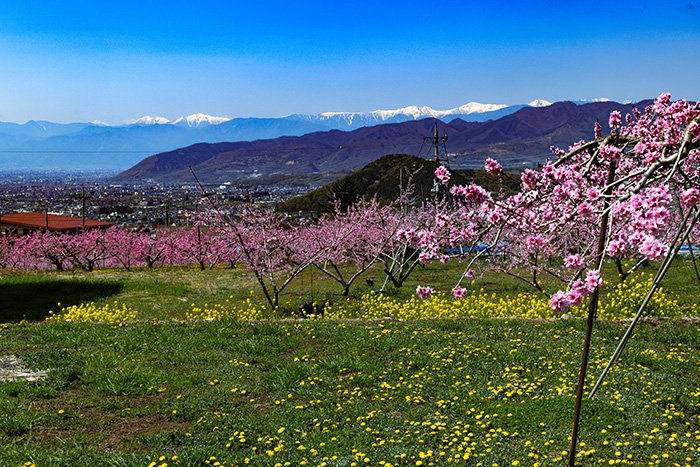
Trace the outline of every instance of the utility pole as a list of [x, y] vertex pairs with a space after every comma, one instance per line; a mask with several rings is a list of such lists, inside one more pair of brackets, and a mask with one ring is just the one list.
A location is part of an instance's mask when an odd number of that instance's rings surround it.
[[[431, 140], [434, 148], [434, 160], [437, 167], [443, 165], [449, 167], [448, 157], [445, 152], [444, 164], [441, 162], [440, 155], [440, 143], [444, 145], [448, 138], [447, 135], [439, 136], [438, 129], [438, 120], [435, 118], [434, 127], [434, 133], [432, 137], [424, 137], [424, 142], [427, 140]], [[445, 186], [438, 182], [437, 178], [434, 178], [434, 182], [432, 191], [438, 198], [445, 193]]]
[[[441, 143], [444, 145], [448, 138], [447, 134], [441, 137], [440, 138], [438, 131], [438, 120], [436, 119], [434, 123], [434, 135], [430, 137], [424, 137], [424, 140], [431, 140], [434, 147], [434, 158], [435, 162], [438, 166], [442, 165], [440, 159], [440, 152], [439, 148]], [[447, 156], [445, 153], [445, 165], [447, 165]]]

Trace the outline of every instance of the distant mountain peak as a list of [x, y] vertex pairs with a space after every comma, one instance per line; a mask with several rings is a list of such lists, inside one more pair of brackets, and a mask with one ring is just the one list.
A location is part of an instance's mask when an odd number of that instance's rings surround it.
[[470, 102], [455, 108], [444, 110], [437, 110], [429, 106], [419, 106], [413, 105], [395, 109], [383, 110], [382, 109], [365, 112], [325, 112], [315, 115], [296, 115], [305, 120], [327, 122], [331, 120], [343, 121], [351, 127], [359, 122], [361, 125], [374, 125], [382, 123], [394, 122], [427, 118], [439, 118], [464, 115], [477, 114], [485, 114], [489, 112], [494, 112], [508, 107], [508, 105], [502, 104], [484, 104], [476, 102]]
[[437, 111], [445, 115], [458, 114], [464, 114], [481, 113], [490, 112], [502, 109], [509, 106], [505, 104], [484, 104], [476, 102], [470, 102], [456, 108], [444, 111]]
[[552, 102], [542, 99], [536, 99], [527, 104], [529, 105], [527, 106], [534, 107], [546, 107], [552, 105]]
[[131, 122], [131, 124], [142, 125], [165, 124], [170, 123], [170, 120], [164, 117], [158, 116], [143, 116]]
[[612, 102], [612, 100], [606, 97], [599, 97], [595, 98], [585, 99], [580, 99], [573, 102], [581, 104], [586, 103], [597, 103]]
[[172, 124], [185, 126], [192, 127], [199, 127], [205, 125], [217, 125], [228, 121], [232, 119], [227, 117], [223, 117], [213, 116], [201, 113], [196, 113], [191, 115], [180, 117], [173, 121]]

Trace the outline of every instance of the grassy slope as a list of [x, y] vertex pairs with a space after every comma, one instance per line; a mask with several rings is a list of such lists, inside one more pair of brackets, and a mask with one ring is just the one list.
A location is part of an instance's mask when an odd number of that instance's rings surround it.
[[[378, 465], [382, 459], [395, 465], [441, 465], [468, 453], [470, 465], [509, 465], [517, 459], [523, 465], [560, 465], [561, 451], [566, 449], [583, 322], [577, 321], [540, 322], [479, 320], [379, 322], [284, 321], [273, 323], [221, 322], [138, 324], [124, 328], [66, 323], [16, 325], [0, 331], [0, 354], [18, 354], [34, 369], [53, 368], [48, 379], [40, 383], [0, 383], [0, 465], [18, 465], [31, 459], [38, 465], [145, 465], [165, 455], [169, 464], [201, 465], [213, 455], [224, 465], [241, 465], [247, 457], [253, 465], [268, 466], [280, 462], [340, 465]], [[658, 326], [643, 324], [599, 396], [585, 404], [580, 446], [589, 462], [623, 459], [634, 465], [645, 465], [659, 457], [664, 465], [700, 465], [700, 335], [697, 327], [675, 321]], [[595, 332], [592, 379], [599, 371], [622, 329], [614, 324], [600, 324]]]
[[[508, 465], [515, 459], [523, 465], [555, 464], [566, 447], [583, 324], [579, 321], [428, 320], [412, 322], [378, 321], [284, 321], [264, 323], [216, 322], [140, 322], [124, 328], [70, 323], [36, 323], [0, 327], [0, 355], [19, 355], [31, 369], [53, 369], [48, 379], [40, 383], [0, 382], [0, 465], [18, 465], [31, 459], [39, 465], [145, 465], [161, 456], [179, 456], [182, 465], [200, 465], [212, 455], [229, 466], [250, 458], [253, 465], [274, 465], [278, 461], [299, 465], [305, 458], [311, 464], [350, 465], [355, 461], [376, 465], [381, 459], [396, 465], [441, 464], [471, 448], [469, 463]], [[700, 465], [700, 330], [697, 324], [672, 320], [640, 327], [600, 396], [584, 405], [583, 448], [591, 462], [632, 456], [628, 463], [645, 466], [658, 455], [662, 465]], [[128, 272], [117, 270], [9, 275], [1, 276], [0, 311], [39, 320], [60, 299], [64, 305], [93, 300], [103, 303], [117, 300], [137, 308], [145, 319], [183, 318], [191, 303], [221, 303], [231, 295], [241, 301], [255, 285], [247, 271], [224, 269], [206, 271], [178, 268]], [[330, 296], [339, 301], [336, 285], [310, 270], [285, 296], [287, 310], [309, 298]], [[458, 265], [432, 265], [421, 270], [396, 296], [409, 297], [419, 282], [449, 290], [460, 270]], [[678, 261], [664, 287], [690, 304], [700, 302], [690, 262]], [[623, 330], [619, 325], [600, 323], [594, 335], [592, 378], [597, 375]], [[514, 279], [487, 273], [478, 281], [486, 290], [509, 294], [528, 289]], [[362, 281], [350, 301], [371, 289]], [[379, 272], [367, 274], [379, 283]]]
[[[200, 271], [196, 268], [175, 267], [133, 271], [115, 269], [101, 270], [90, 273], [80, 271], [23, 273], [15, 274], [0, 271], [0, 322], [16, 322], [24, 318], [30, 321], [39, 321], [45, 318], [50, 310], [56, 310], [59, 302], [64, 306], [93, 301], [100, 305], [116, 300], [138, 310], [142, 318], [151, 319], [184, 318], [193, 303], [198, 305], [224, 303], [230, 296], [235, 304], [249, 297], [251, 289], [255, 292], [254, 301], [263, 305], [263, 298], [252, 275], [243, 269], [218, 268], [211, 270]], [[339, 285], [315, 269], [309, 269], [282, 294], [282, 307], [285, 312], [291, 311], [307, 300], [328, 298], [337, 303], [344, 300], [339, 294]], [[429, 284], [440, 290], [451, 291], [464, 266], [454, 262], [447, 265], [436, 263], [417, 269], [402, 289], [389, 292], [400, 299], [414, 295], [416, 286]], [[666, 289], [686, 303], [700, 305], [700, 297], [690, 261], [686, 259], [677, 259], [664, 282]], [[512, 294], [533, 290], [521, 281], [495, 272], [486, 272], [476, 281], [476, 287], [483, 287], [486, 291], [501, 294]], [[381, 287], [383, 280], [381, 269], [367, 271], [353, 286], [349, 300], [355, 300], [364, 294]], [[650, 274], [656, 270], [653, 266], [643, 269]], [[372, 279], [374, 283], [371, 287], [366, 284], [366, 279]], [[607, 269], [608, 278], [613, 274], [612, 269]]]

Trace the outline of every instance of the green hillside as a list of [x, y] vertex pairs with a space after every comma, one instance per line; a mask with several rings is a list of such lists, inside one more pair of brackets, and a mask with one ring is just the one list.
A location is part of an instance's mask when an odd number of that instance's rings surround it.
[[[410, 179], [417, 197], [425, 199], [431, 197], [434, 180], [435, 162], [405, 154], [392, 154], [385, 156], [346, 176], [320, 188], [282, 202], [278, 206], [278, 210], [286, 212], [308, 212], [323, 213], [333, 211], [333, 199], [339, 199], [343, 205], [348, 205], [364, 196], [370, 198], [375, 197], [379, 200], [387, 202], [397, 198], [402, 188], [406, 189]], [[515, 192], [519, 185], [519, 179], [516, 175], [507, 173], [500, 180], [481, 170], [453, 170], [452, 175], [452, 182], [456, 184], [477, 183], [493, 193], [503, 189], [507, 192]]]

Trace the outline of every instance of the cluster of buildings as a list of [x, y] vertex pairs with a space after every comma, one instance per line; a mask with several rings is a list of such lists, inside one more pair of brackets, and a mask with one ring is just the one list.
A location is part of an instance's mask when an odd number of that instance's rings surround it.
[[[192, 222], [193, 213], [206, 208], [209, 201], [202, 196], [200, 187], [195, 184], [185, 185], [169, 185], [152, 183], [132, 184], [111, 184], [103, 179], [0, 176], [0, 234], [22, 234], [36, 230], [69, 232], [85, 228], [102, 228], [114, 225], [130, 227], [153, 227], [185, 225]], [[228, 183], [204, 186], [208, 196], [220, 204], [240, 202], [250, 202], [273, 205], [285, 199], [307, 191], [309, 187], [277, 185], [267, 186], [239, 187]]]

